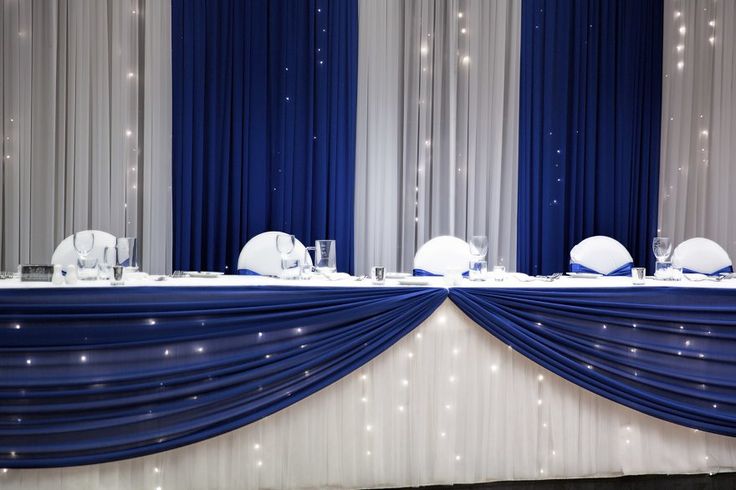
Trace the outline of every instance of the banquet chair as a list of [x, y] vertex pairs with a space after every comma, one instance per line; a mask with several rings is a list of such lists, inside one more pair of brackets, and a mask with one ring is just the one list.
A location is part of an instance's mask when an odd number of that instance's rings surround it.
[[[73, 235], [69, 235], [58, 245], [52, 255], [51, 262], [54, 265], [61, 265], [63, 268], [70, 264], [77, 265], [78, 255], [74, 247], [73, 239]], [[94, 245], [87, 258], [102, 261], [105, 247], [116, 247], [116, 237], [109, 233], [97, 230], [85, 230], [93, 232], [94, 238]]]
[[612, 238], [600, 235], [587, 238], [574, 246], [570, 252], [570, 271], [578, 273], [596, 273], [608, 276], [630, 276], [633, 263], [633, 258], [626, 248], [619, 242]]
[[[248, 241], [242, 248], [238, 259], [238, 263], [237, 267], [239, 275], [257, 275], [278, 277], [281, 273], [281, 255], [277, 248], [276, 242], [277, 236], [282, 235], [288, 236], [288, 234], [277, 231], [268, 231], [255, 236]], [[290, 255], [302, 261], [305, 255], [305, 247], [297, 238], [294, 249]], [[307, 257], [307, 259], [311, 265], [311, 258]]]
[[466, 276], [471, 258], [469, 244], [468, 243], [456, 237], [450, 236], [440, 236], [432, 239], [423, 244], [416, 253], [414, 259], [413, 276], [443, 276], [450, 270], [461, 270]]
[[729, 273], [733, 272], [732, 262], [727, 252], [718, 244], [712, 240], [700, 237], [696, 237], [687, 240], [679, 244], [675, 249], [672, 256], [672, 265], [681, 269], [686, 273], [700, 273], [710, 275], [717, 275], [721, 273]]

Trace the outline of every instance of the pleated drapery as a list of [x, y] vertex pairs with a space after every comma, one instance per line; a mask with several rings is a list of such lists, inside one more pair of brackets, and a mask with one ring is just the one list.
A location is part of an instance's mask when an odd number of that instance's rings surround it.
[[272, 1], [205, 1], [173, 0], [172, 26], [174, 126], [173, 149], [174, 268], [181, 269], [235, 271], [239, 252], [249, 238], [267, 230], [290, 232], [307, 245], [318, 239], [336, 239], [338, 269], [347, 273], [353, 270], [353, 218], [355, 115], [357, 72], [357, 0], [327, 0], [310, 2]]
[[657, 229], [662, 52], [662, 0], [524, 0], [522, 8], [517, 265], [518, 271], [545, 274], [567, 270], [570, 249], [579, 241], [592, 235], [606, 235], [618, 240], [629, 249], [636, 265], [652, 264], [651, 241]]

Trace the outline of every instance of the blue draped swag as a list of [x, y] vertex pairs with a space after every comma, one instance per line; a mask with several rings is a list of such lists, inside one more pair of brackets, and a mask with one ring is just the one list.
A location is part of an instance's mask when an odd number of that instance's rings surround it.
[[569, 250], [584, 238], [598, 234], [614, 237], [630, 250], [636, 265], [654, 265], [650, 249], [651, 239], [656, 236], [659, 175], [663, 1], [659, 0], [523, 0], [522, 5], [517, 242], [517, 269], [532, 274], [546, 274], [568, 270]]
[[139, 456], [192, 443], [238, 428], [294, 403], [345, 376], [398, 341], [431, 314], [447, 296], [446, 289], [412, 288], [198, 287], [141, 287], [121, 289], [110, 288], [26, 290], [5, 290], [0, 299], [0, 467], [43, 467], [88, 464]]
[[524, 289], [456, 288], [450, 290], [450, 298], [471, 318], [496, 337], [540, 365], [588, 390], [642, 412], [677, 424], [731, 436], [736, 436], [736, 296], [733, 290], [696, 288]]
[[338, 270], [353, 272], [353, 214], [358, 15], [357, 0], [323, 0], [301, 1], [277, 0], [172, 0], [173, 160], [173, 269], [235, 271], [239, 251], [250, 237], [267, 230], [290, 232], [307, 245], [322, 239], [336, 239]]

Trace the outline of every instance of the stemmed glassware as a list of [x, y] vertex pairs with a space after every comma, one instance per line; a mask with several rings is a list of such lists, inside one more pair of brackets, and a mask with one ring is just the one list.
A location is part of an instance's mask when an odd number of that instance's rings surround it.
[[92, 231], [86, 230], [73, 233], [73, 246], [78, 256], [79, 278], [83, 280], [92, 280], [97, 279], [97, 260], [88, 257], [94, 248], [95, 240], [95, 236]]
[[93, 231], [85, 231], [75, 232], [73, 236], [73, 245], [80, 259], [85, 260], [90, 253], [94, 247], [95, 237]]
[[488, 240], [487, 236], [472, 236], [470, 242], [470, 252], [474, 259], [479, 260], [483, 260], [487, 254], [488, 244]]
[[[287, 278], [298, 277], [298, 260], [291, 259], [290, 256], [295, 247], [296, 239], [294, 235], [280, 234], [276, 238], [276, 245], [281, 257], [281, 261], [282, 277]], [[297, 273], [296, 275], [291, 274], [292, 269], [295, 269]]]
[[487, 270], [487, 262], [485, 259], [488, 247], [488, 240], [487, 236], [472, 236], [469, 243], [471, 258], [469, 269], [469, 278], [472, 280], [480, 281], [484, 280]]
[[670, 238], [666, 237], [655, 237], [652, 244], [653, 252], [658, 262], [666, 262], [672, 251], [672, 246]]
[[657, 260], [655, 266], [655, 278], [663, 280], [679, 280], [681, 276], [681, 271], [674, 269], [668, 259], [672, 250], [672, 244], [670, 238], [666, 237], [656, 237], [653, 239], [652, 246], [653, 252]]

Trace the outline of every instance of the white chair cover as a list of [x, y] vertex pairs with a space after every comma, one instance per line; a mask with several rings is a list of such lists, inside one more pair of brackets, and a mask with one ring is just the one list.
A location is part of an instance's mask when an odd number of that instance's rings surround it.
[[732, 272], [732, 263], [727, 252], [718, 244], [712, 240], [700, 237], [696, 237], [687, 240], [679, 244], [675, 249], [672, 256], [672, 263], [674, 267], [681, 267], [684, 272], [692, 272], [706, 274], [717, 274], [721, 272]]
[[468, 243], [458, 238], [451, 236], [440, 236], [432, 239], [421, 246], [417, 252], [414, 259], [414, 275], [445, 275], [447, 271], [453, 269], [467, 272], [471, 258], [470, 249]]
[[[74, 247], [72, 234], [63, 240], [57, 247], [53, 253], [51, 260], [52, 265], [60, 265], [64, 267], [71, 265], [77, 265], [78, 255]], [[93, 249], [88, 256], [88, 258], [100, 261], [103, 259], [104, 247], [112, 247], [116, 246], [116, 237], [109, 233], [97, 230], [86, 230], [92, 232], [95, 236]]]
[[606, 236], [594, 236], [585, 239], [573, 247], [570, 253], [570, 267], [572, 271], [583, 271], [587, 272], [591, 271], [605, 275], [629, 275], [633, 260], [632, 256], [622, 244], [614, 239]]
[[[278, 235], [287, 235], [286, 233], [275, 231], [268, 231], [255, 236], [248, 241], [241, 250], [238, 261], [238, 274], [249, 274], [269, 276], [279, 276], [281, 272], [281, 256], [277, 248], [276, 241]], [[305, 254], [305, 246], [297, 239], [293, 250], [291, 256], [303, 261]], [[311, 258], [308, 258], [309, 263], [311, 264]]]

